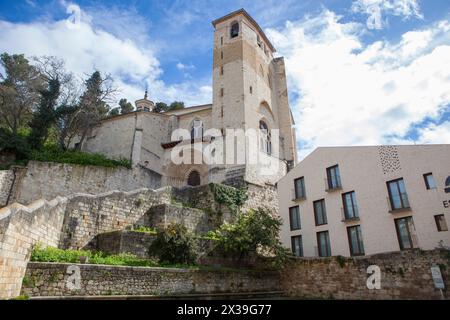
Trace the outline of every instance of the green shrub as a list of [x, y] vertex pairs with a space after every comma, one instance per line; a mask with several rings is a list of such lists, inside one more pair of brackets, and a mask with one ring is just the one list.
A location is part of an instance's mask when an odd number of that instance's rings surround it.
[[93, 252], [85, 250], [66, 250], [49, 247], [43, 248], [36, 246], [33, 250], [31, 256], [31, 261], [42, 262], [76, 263], [80, 263], [80, 257], [87, 257], [90, 264], [118, 265], [131, 266], [146, 266], [150, 267], [158, 265], [153, 260], [139, 258], [131, 254], [108, 255], [100, 252]]
[[116, 167], [123, 166], [121, 167], [131, 168], [131, 163], [128, 159], [114, 160], [109, 159], [103, 155], [99, 154], [93, 154], [84, 152], [69, 150], [63, 150], [56, 146], [47, 146], [39, 150], [34, 150], [31, 152], [30, 159], [36, 161], [49, 162], [66, 163], [84, 165], [88, 165], [110, 167]]
[[254, 210], [250, 210], [246, 213], [240, 212], [236, 217], [234, 224], [224, 223], [218, 230], [208, 233], [209, 238], [217, 241], [217, 249], [226, 255], [240, 259], [245, 258], [262, 253], [267, 256], [271, 256], [276, 264], [280, 264], [286, 257], [287, 251], [283, 248], [279, 239], [279, 233], [282, 222], [280, 218], [273, 217], [269, 210], [261, 208]]
[[169, 264], [191, 264], [195, 262], [197, 256], [198, 244], [196, 239], [193, 234], [186, 229], [186, 227], [180, 224], [171, 224], [166, 228], [158, 230], [156, 239], [155, 240], [150, 247], [150, 252], [159, 258], [160, 263]]

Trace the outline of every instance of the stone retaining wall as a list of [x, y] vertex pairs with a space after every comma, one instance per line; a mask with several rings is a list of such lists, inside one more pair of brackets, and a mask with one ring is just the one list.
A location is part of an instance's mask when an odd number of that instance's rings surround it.
[[49, 202], [42, 200], [38, 201], [27, 207], [17, 204], [1, 209], [0, 210], [0, 298], [9, 298], [19, 295], [22, 281], [31, 252], [32, 247], [39, 243], [48, 246], [57, 247], [59, 242], [67, 200], [68, 199], [59, 197]]
[[279, 291], [279, 274], [275, 272], [260, 272], [240, 270], [236, 271], [177, 269], [89, 265], [74, 265], [79, 268], [81, 278], [79, 289], [71, 290], [66, 283], [75, 283], [68, 277], [74, 272], [67, 269], [72, 264], [42, 263], [31, 262], [28, 266], [22, 289], [22, 295], [37, 296], [120, 295], [167, 295], [190, 294], [235, 293]]
[[130, 192], [121, 192], [115, 191], [100, 195], [94, 196], [80, 194], [72, 196], [68, 202], [64, 222], [64, 226], [59, 247], [66, 249], [81, 249], [87, 246], [91, 246], [91, 242], [98, 234], [121, 230], [130, 225], [140, 224], [145, 214], [153, 207], [162, 204], [168, 204], [171, 200], [171, 187], [156, 190], [142, 189]]
[[80, 165], [30, 161], [25, 169], [23, 176], [20, 180], [11, 202], [18, 202], [22, 204], [28, 204], [36, 200], [43, 198], [49, 200], [53, 199], [58, 196], [68, 196], [76, 193], [97, 194], [115, 190], [126, 191], [130, 191], [142, 188], [156, 189], [161, 187], [161, 176], [155, 172], [141, 167], [135, 167], [131, 170], [123, 167], [117, 167], [113, 168], [97, 166], [88, 166]]
[[[282, 272], [281, 283], [284, 292], [290, 296], [302, 298], [367, 299], [441, 299], [441, 293], [434, 287], [430, 267], [439, 264], [447, 290], [450, 288], [450, 252], [446, 250], [423, 251], [419, 250], [410, 251], [396, 252], [356, 258], [299, 258], [290, 262]], [[381, 289], [369, 290], [366, 285], [368, 277], [367, 268], [372, 265], [379, 266], [381, 273]], [[445, 298], [450, 299], [448, 291], [444, 291]]]
[[99, 233], [121, 230], [124, 226], [136, 223], [153, 206], [163, 203], [170, 203], [170, 187], [157, 190], [142, 189], [132, 192], [122, 192], [116, 191], [94, 196], [95, 195], [78, 194], [68, 198], [58, 197], [51, 201], [39, 200], [27, 206], [16, 204], [0, 209], [0, 298], [10, 298], [19, 295], [22, 279], [33, 246], [39, 243], [46, 246], [76, 249], [85, 247]]
[[0, 173], [0, 208], [6, 206], [10, 194], [14, 179], [14, 171], [12, 170], [1, 170]]

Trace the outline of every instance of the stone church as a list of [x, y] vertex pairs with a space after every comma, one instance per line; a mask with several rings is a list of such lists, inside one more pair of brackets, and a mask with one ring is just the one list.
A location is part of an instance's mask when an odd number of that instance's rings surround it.
[[[297, 162], [296, 142], [293, 116], [289, 104], [284, 59], [279, 57], [274, 58], [275, 48], [257, 23], [243, 8], [211, 22], [214, 27], [213, 78], [213, 91], [212, 104], [196, 106], [161, 113], [153, 112], [154, 104], [146, 95], [144, 99], [136, 101], [136, 111], [126, 114], [107, 118], [93, 129], [81, 147], [83, 151], [100, 153], [112, 158], [129, 158], [133, 165], [146, 168], [161, 175], [162, 184], [178, 187], [189, 185], [193, 186], [216, 182], [235, 184], [245, 182], [261, 186], [273, 185]], [[181, 147], [183, 151], [191, 149], [193, 158], [194, 153], [206, 148], [215, 154], [217, 147], [224, 154], [231, 151], [222, 149], [223, 143], [219, 146], [217, 136], [206, 134], [211, 129], [215, 129], [222, 141], [231, 129], [245, 131], [252, 129], [259, 133], [256, 143], [246, 139], [244, 144], [236, 146], [245, 156], [244, 160], [231, 163], [215, 163], [195, 162], [173, 163], [172, 158], [174, 150]], [[255, 144], [259, 144], [256, 150], [263, 162], [276, 169], [267, 174], [261, 174], [261, 161], [252, 164], [249, 160], [255, 152]], [[190, 137], [178, 138], [171, 134], [177, 129], [184, 129], [191, 133]], [[272, 130], [278, 131], [277, 135], [271, 135]]]

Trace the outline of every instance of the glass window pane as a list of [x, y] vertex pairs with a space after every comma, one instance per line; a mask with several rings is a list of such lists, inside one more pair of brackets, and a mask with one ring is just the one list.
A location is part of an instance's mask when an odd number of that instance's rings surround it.
[[397, 225], [397, 229], [399, 234], [400, 245], [402, 249], [408, 249], [412, 248], [412, 245], [410, 241], [410, 236], [409, 231], [407, 226], [408, 220], [408, 218], [403, 218], [405, 219], [400, 219], [396, 220]]
[[429, 174], [425, 175], [425, 176], [427, 187], [428, 189], [432, 189], [436, 188], [436, 184], [434, 180], [434, 178], [432, 174]]
[[295, 256], [303, 256], [303, 252], [302, 237], [300, 236], [295, 236], [291, 238], [292, 247], [292, 251]]
[[402, 204], [400, 196], [398, 187], [396, 182], [390, 182], [389, 185], [391, 200], [392, 205], [392, 209], [398, 209], [402, 207]]

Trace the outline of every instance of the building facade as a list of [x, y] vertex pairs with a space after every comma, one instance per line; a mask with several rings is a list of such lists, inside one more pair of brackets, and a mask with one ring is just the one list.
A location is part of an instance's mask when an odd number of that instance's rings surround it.
[[450, 220], [450, 145], [414, 145], [408, 146], [332, 147], [318, 148], [303, 160], [278, 183], [280, 214], [283, 220], [281, 236], [284, 245], [292, 249], [294, 254], [307, 257], [320, 256], [357, 256], [417, 248], [428, 250], [440, 247], [450, 247], [450, 233], [447, 228]]
[[[163, 175], [163, 185], [183, 186], [205, 184], [210, 182], [245, 181], [259, 185], [274, 184], [287, 172], [287, 168], [296, 162], [296, 143], [293, 118], [289, 107], [284, 60], [273, 56], [275, 49], [260, 27], [245, 10], [241, 9], [214, 21], [213, 84], [212, 104], [198, 106], [162, 113], [152, 112], [155, 104], [146, 97], [136, 102], [137, 111], [107, 119], [94, 128], [87, 139], [82, 142], [81, 150], [104, 154], [109, 157], [130, 159], [134, 166], [142, 166]], [[206, 149], [214, 155], [218, 153], [225, 159], [231, 151], [222, 144], [230, 130], [245, 130], [252, 129], [260, 133], [258, 154], [265, 161], [252, 162], [248, 160], [254, 155], [249, 147], [254, 145], [247, 137], [244, 144], [237, 147], [246, 156], [231, 163], [226, 161], [185, 163], [173, 163], [173, 151], [183, 148], [183, 152], [190, 148], [191, 159]], [[261, 174], [262, 162], [276, 169], [269, 174]], [[184, 129], [191, 133], [188, 137], [180, 137], [173, 134], [176, 129]], [[271, 136], [272, 130], [278, 130], [279, 134]], [[212, 134], [212, 128], [216, 133]]]

